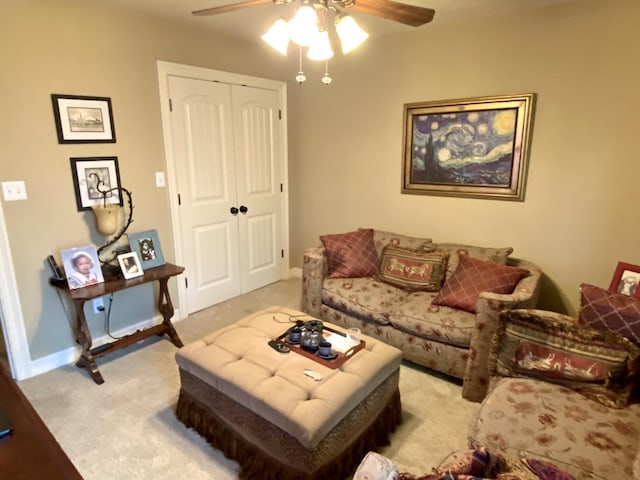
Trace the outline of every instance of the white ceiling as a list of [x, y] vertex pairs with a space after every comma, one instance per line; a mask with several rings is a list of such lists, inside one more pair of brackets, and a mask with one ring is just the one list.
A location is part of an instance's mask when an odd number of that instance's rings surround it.
[[[194, 16], [190, 13], [195, 10], [243, 2], [243, 0], [101, 0], [102, 3], [111, 3], [184, 22], [204, 27], [230, 35], [250, 39], [257, 39], [277, 18], [290, 10], [292, 5], [265, 5], [214, 16]], [[580, 0], [401, 0], [402, 3], [433, 8], [436, 12], [433, 22], [420, 27], [410, 27], [388, 20], [364, 14], [352, 14], [364, 29], [373, 36], [378, 36], [409, 31], [415, 28], [429, 28], [430, 24], [441, 26], [482, 17], [518, 12], [524, 14], [537, 8]]]

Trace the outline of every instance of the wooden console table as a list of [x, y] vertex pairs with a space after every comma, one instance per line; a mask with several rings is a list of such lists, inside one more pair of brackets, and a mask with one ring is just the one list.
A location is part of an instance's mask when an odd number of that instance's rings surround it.
[[[145, 270], [143, 275], [127, 280], [121, 278], [72, 290], [69, 289], [65, 280], [50, 279], [50, 284], [61, 290], [71, 299], [74, 310], [74, 326], [76, 342], [82, 346], [82, 353], [76, 364], [79, 368], [86, 368], [95, 382], [100, 385], [105, 382], [98, 369], [95, 360], [101, 357], [136, 343], [152, 336], [168, 335], [170, 340], [178, 347], [184, 346], [171, 322], [174, 311], [168, 288], [168, 281], [170, 277], [180, 275], [185, 269], [181, 267], [168, 263], [167, 264]], [[159, 294], [157, 306], [163, 318], [162, 323], [133, 333], [106, 344], [92, 348], [92, 337], [85, 318], [84, 309], [85, 302], [109, 294], [154, 281], [159, 281]]]

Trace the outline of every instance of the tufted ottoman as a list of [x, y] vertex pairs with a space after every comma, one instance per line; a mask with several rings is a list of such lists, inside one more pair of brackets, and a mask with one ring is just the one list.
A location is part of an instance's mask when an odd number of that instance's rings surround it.
[[[400, 396], [398, 386], [401, 351], [369, 337], [364, 337], [367, 346], [335, 370], [293, 352], [282, 354], [269, 347], [266, 343], [286, 331], [296, 319], [312, 319], [301, 312], [280, 307], [272, 307], [244, 318], [180, 349], [176, 355], [181, 381], [181, 386], [176, 415], [185, 424], [203, 435], [212, 445], [240, 463], [240, 478], [253, 480], [266, 479], [290, 480], [299, 479], [341, 479], [351, 474], [366, 452], [388, 442], [388, 436], [400, 422]], [[303, 373], [306, 368], [321, 374], [323, 378], [318, 382]]]

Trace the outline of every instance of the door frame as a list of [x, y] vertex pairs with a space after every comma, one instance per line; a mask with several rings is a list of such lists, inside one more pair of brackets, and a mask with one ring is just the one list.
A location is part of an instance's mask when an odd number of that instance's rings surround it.
[[[169, 76], [174, 76], [273, 90], [278, 92], [279, 107], [282, 115], [281, 121], [282, 163], [283, 192], [281, 196], [282, 220], [281, 225], [282, 245], [285, 255], [281, 264], [282, 272], [282, 278], [287, 278], [290, 266], [289, 255], [288, 163], [287, 120], [287, 110], [286, 83], [279, 81], [181, 64], [162, 61], [158, 61], [157, 66], [165, 155], [165, 164], [167, 175], [166, 184], [169, 190], [169, 200], [175, 261], [179, 265], [183, 263], [184, 247], [182, 243], [176, 171], [176, 161], [173, 154], [173, 143], [171, 131], [169, 86], [168, 81]], [[178, 310], [180, 318], [184, 318], [189, 310], [185, 282], [178, 281]]]
[[29, 349], [15, 273], [2, 205], [0, 205], [0, 316], [7, 353], [12, 376], [18, 380], [26, 379], [32, 376], [32, 370]]

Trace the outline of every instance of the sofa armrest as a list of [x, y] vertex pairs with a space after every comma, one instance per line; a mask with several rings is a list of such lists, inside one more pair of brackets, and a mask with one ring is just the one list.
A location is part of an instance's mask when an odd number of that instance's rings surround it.
[[322, 298], [323, 281], [327, 274], [327, 262], [324, 253], [324, 248], [321, 246], [309, 248], [304, 251], [302, 273], [302, 289], [301, 310], [306, 313], [316, 318], [320, 318]]
[[469, 400], [479, 402], [486, 396], [490, 378], [488, 367], [488, 361], [493, 337], [498, 326], [500, 312], [505, 309], [528, 308], [535, 308], [539, 295], [542, 272], [539, 266], [531, 262], [519, 259], [510, 258], [509, 265], [527, 269], [530, 274], [519, 281], [512, 294], [499, 294], [487, 292], [482, 292], [478, 298], [475, 328], [470, 341], [469, 358], [466, 365], [462, 396]]

